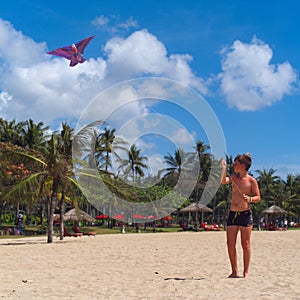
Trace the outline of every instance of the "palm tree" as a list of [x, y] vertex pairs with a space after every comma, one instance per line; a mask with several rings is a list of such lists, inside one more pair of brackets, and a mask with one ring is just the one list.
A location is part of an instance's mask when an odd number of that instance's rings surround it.
[[[13, 157], [11, 154], [12, 151], [17, 151], [22, 148], [16, 145], [8, 143], [0, 143], [0, 162], [1, 166], [0, 171], [0, 198], [1, 208], [5, 207], [7, 203], [5, 197], [7, 193], [13, 186], [17, 184], [30, 174], [30, 168], [25, 163], [24, 159], [17, 157]], [[25, 199], [19, 195], [16, 195], [10, 202], [16, 209], [16, 216], [19, 212], [19, 207], [21, 203], [25, 203]]]
[[168, 173], [165, 174], [166, 177], [172, 174], [173, 175], [175, 174], [179, 176], [181, 172], [186, 156], [186, 154], [183, 149], [179, 148], [175, 150], [174, 155], [175, 156], [171, 155], [168, 151], [168, 155], [164, 156], [164, 162], [170, 167], [168, 167], [162, 170]]
[[266, 202], [266, 207], [269, 207], [269, 202], [274, 200], [276, 196], [274, 193], [274, 185], [279, 182], [280, 177], [276, 175], [274, 175], [276, 171], [272, 168], [268, 170], [264, 169], [261, 171], [262, 170], [256, 170], [256, 171], [259, 175], [257, 178], [258, 184], [260, 188], [260, 192], [262, 196], [262, 197]]
[[[74, 129], [70, 127], [67, 123], [63, 122], [62, 125], [62, 129], [58, 141], [58, 150], [71, 170], [72, 167], [72, 143], [74, 131]], [[61, 198], [59, 203], [60, 211], [60, 237], [61, 241], [63, 239], [64, 225], [63, 221], [64, 207], [67, 190], [69, 187], [70, 180], [62, 180], [61, 183]]]
[[119, 160], [121, 163], [119, 167], [119, 169], [126, 167], [124, 173], [125, 177], [131, 175], [132, 177], [132, 181], [135, 182], [136, 180], [137, 175], [144, 177], [144, 173], [143, 168], [147, 168], [147, 165], [142, 161], [146, 161], [149, 159], [145, 156], [140, 156], [141, 149], [138, 149], [136, 145], [134, 144], [133, 143], [128, 151], [128, 158]]
[[51, 185], [51, 192], [49, 204], [48, 219], [48, 236], [47, 243], [53, 243], [53, 220], [54, 212], [58, 199], [59, 188], [62, 187], [65, 192], [66, 182], [71, 182], [77, 186], [77, 183], [73, 177], [72, 167], [69, 160], [65, 154], [60, 152], [59, 145], [59, 136], [53, 133], [50, 140], [47, 143], [47, 151], [42, 157], [38, 157], [29, 153], [29, 150], [25, 151], [14, 151], [15, 155], [24, 156], [36, 162], [41, 166], [39, 170], [33, 173], [12, 188], [6, 195], [7, 198], [13, 198], [17, 195], [23, 194], [25, 196], [28, 192], [36, 194], [36, 200], [40, 196], [47, 195], [49, 189], [49, 185]]
[[210, 149], [210, 146], [205, 144], [201, 141], [197, 141], [197, 142], [195, 147], [197, 152], [201, 170], [201, 180], [206, 182], [208, 179], [210, 173], [211, 159], [210, 154], [206, 152], [206, 151]]
[[[24, 122], [16, 123], [15, 119], [10, 122], [0, 119], [0, 131], [1, 141], [15, 145], [28, 148], [26, 149], [38, 149], [42, 150], [44, 145], [46, 141], [45, 135], [45, 131], [49, 129], [49, 127], [43, 127], [43, 123], [41, 122], [36, 125], [31, 119]], [[16, 197], [15, 201], [16, 210], [17, 215], [19, 211], [20, 197]], [[21, 180], [17, 180], [15, 183], [19, 182]], [[29, 209], [29, 206], [26, 207]]]
[[299, 209], [300, 205], [300, 196], [298, 191], [297, 193], [297, 189], [299, 189], [299, 175], [297, 176], [291, 174], [287, 174], [286, 181], [283, 181], [284, 185], [284, 198], [282, 198], [282, 200], [281, 204], [283, 208], [289, 212], [291, 212], [296, 215], [297, 213], [297, 209]]
[[10, 122], [0, 118], [0, 141], [3, 142], [14, 144], [20, 146], [22, 146], [23, 143], [21, 131], [24, 124], [25, 123], [19, 122], [21, 123], [16, 123], [16, 120], [14, 119]]
[[107, 174], [108, 170], [108, 169], [112, 167], [112, 157], [110, 156], [114, 155], [119, 161], [120, 157], [116, 151], [117, 150], [121, 150], [126, 151], [126, 148], [121, 145], [126, 145], [127, 143], [119, 137], [118, 138], [115, 134], [115, 129], [109, 130], [111, 129], [105, 128], [104, 132], [102, 132], [97, 136], [95, 148], [95, 156], [97, 160], [98, 168], [100, 169], [104, 168], [104, 169]]
[[193, 170], [198, 169], [195, 165], [195, 153], [188, 153], [183, 150], [184, 149], [179, 148], [174, 151], [174, 156], [172, 155], [168, 152], [168, 155], [164, 156], [164, 162], [169, 166], [166, 168], [162, 169], [159, 171], [159, 175], [163, 173], [164, 173], [164, 178], [168, 180], [170, 186], [175, 186], [183, 170], [189, 171], [189, 175], [194, 174]]
[[38, 124], [35, 124], [32, 119], [30, 119], [25, 122], [24, 122], [22, 130], [21, 130], [23, 138], [23, 146], [28, 148], [31, 149], [42, 150], [44, 147], [46, 143], [46, 139], [47, 139], [46, 133], [49, 129], [49, 126], [44, 126], [43, 122], [39, 122]]

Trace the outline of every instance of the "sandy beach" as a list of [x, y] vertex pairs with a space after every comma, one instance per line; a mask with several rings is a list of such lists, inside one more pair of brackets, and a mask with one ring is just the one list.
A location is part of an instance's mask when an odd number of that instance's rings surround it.
[[[252, 258], [249, 278], [229, 279], [230, 267], [225, 245], [225, 232], [190, 232], [135, 234], [96, 235], [96, 237], [66, 238], [62, 241], [56, 238], [52, 244], [46, 244], [46, 237], [31, 237], [19, 239], [0, 239], [0, 261], [0, 298], [5, 299], [223, 299], [300, 299], [300, 231], [270, 232], [260, 232], [254, 231], [252, 235]], [[238, 243], [239, 265], [242, 274], [242, 252], [239, 238]]]

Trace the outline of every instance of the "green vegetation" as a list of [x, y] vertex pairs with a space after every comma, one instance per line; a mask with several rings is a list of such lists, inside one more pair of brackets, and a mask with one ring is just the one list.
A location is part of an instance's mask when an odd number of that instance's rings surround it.
[[[74, 137], [74, 131], [68, 124], [62, 123], [60, 131], [49, 133], [49, 127], [40, 122], [36, 124], [31, 120], [17, 123], [15, 120], [9, 121], [0, 118], [0, 219], [2, 226], [8, 225], [13, 226], [17, 215], [21, 212], [24, 216], [24, 226], [47, 233], [47, 240], [50, 244], [53, 240], [54, 213], [62, 216], [67, 208], [78, 207], [95, 216], [100, 213], [91, 200], [87, 201], [78, 184], [78, 179], [91, 184], [88, 192], [93, 195], [93, 188], [97, 182], [94, 173], [90, 171], [96, 169], [102, 180], [112, 193], [130, 202], [137, 203], [153, 203], [167, 194], [174, 210], [182, 208], [176, 204], [185, 202], [183, 206], [199, 201], [209, 177], [213, 178], [214, 183], [219, 183], [219, 163], [209, 151], [210, 147], [201, 141], [197, 141], [194, 153], [187, 153], [182, 149], [175, 149], [174, 154], [168, 153], [163, 157], [167, 167], [160, 170], [157, 175], [148, 174], [147, 158], [143, 156], [135, 144], [131, 145], [118, 137], [115, 129], [110, 129], [106, 124], [99, 122], [98, 128], [87, 128]], [[253, 205], [254, 222], [258, 222], [262, 210], [274, 204], [278, 205], [289, 212], [289, 221], [300, 222], [300, 175], [289, 174], [285, 180], [276, 175], [276, 169], [265, 170], [255, 170], [254, 174], [259, 184], [262, 199], [260, 203]], [[224, 224], [230, 203], [231, 193], [229, 186], [220, 186], [216, 194], [208, 205], [214, 213], [205, 215], [205, 221], [211, 223]], [[196, 184], [189, 198], [184, 198], [174, 189], [183, 170], [192, 170], [197, 175]], [[104, 201], [113, 206], [115, 199], [104, 190], [94, 201]], [[109, 228], [94, 226], [88, 229], [102, 233], [116, 233], [121, 232], [117, 227]], [[94, 149], [86, 156], [81, 146], [87, 145], [92, 132], [94, 139]], [[83, 167], [79, 175], [75, 176], [74, 171], [73, 158], [74, 149], [79, 152], [75, 163]], [[233, 156], [226, 156], [229, 174], [233, 169]], [[174, 228], [156, 228], [157, 232], [178, 231]], [[63, 240], [63, 221], [57, 231]], [[140, 184], [147, 188], [140, 189]], [[199, 213], [197, 220], [202, 218]], [[188, 179], [183, 183], [188, 185]], [[147, 232], [153, 230], [148, 227]], [[126, 184], [127, 179], [131, 184]], [[89, 130], [90, 134], [85, 134]]]

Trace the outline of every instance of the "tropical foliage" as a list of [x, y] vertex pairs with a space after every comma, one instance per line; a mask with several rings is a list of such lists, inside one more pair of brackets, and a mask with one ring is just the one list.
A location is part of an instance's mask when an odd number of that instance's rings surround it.
[[[94, 147], [92, 153], [88, 153], [88, 158], [81, 156], [81, 161], [74, 162], [72, 155], [74, 140], [74, 130], [67, 124], [62, 122], [60, 131], [52, 132], [41, 122], [36, 124], [32, 119], [24, 122], [8, 121], [0, 118], [0, 215], [2, 223], [6, 220], [7, 212], [17, 214], [21, 210], [26, 214], [28, 223], [32, 220], [39, 221], [40, 225], [47, 228], [49, 244], [53, 241], [53, 219], [54, 213], [58, 213], [62, 216], [67, 206], [79, 206], [83, 208], [93, 205], [92, 201], [87, 201], [79, 188], [73, 164], [82, 165], [86, 175], [82, 180], [93, 181], [92, 177], [89, 173], [90, 168], [96, 168], [107, 186], [114, 194], [132, 202], [152, 203], [168, 194], [170, 202], [174, 203], [174, 210], [181, 207], [200, 200], [209, 178], [215, 182], [219, 182], [218, 162], [210, 152], [210, 147], [201, 141], [197, 141], [195, 148], [195, 153], [187, 153], [181, 148], [174, 150], [174, 154], [168, 152], [164, 157], [164, 165], [155, 176], [147, 172], [149, 167], [147, 158], [135, 144], [131, 145], [118, 137], [116, 131], [101, 123], [101, 130], [93, 131]], [[290, 218], [299, 223], [300, 213], [300, 175], [289, 174], [285, 179], [280, 178], [274, 169], [254, 170], [261, 192], [261, 202], [253, 206], [254, 218], [258, 220], [262, 210], [274, 204], [278, 205], [288, 211]], [[207, 205], [215, 211], [208, 217], [210, 222], [224, 223], [230, 206], [231, 192], [229, 186], [219, 186], [218, 191]], [[190, 196], [183, 199], [181, 194], [173, 189], [177, 184], [180, 177], [187, 169], [196, 172], [196, 183]], [[113, 206], [114, 198], [108, 197], [104, 190], [98, 200], [110, 202]], [[233, 171], [233, 159], [231, 155], [226, 157], [229, 174]], [[87, 144], [84, 135], [78, 134], [76, 143]], [[60, 230], [62, 240], [63, 221]], [[91, 185], [90, 193], [93, 193], [93, 185]], [[139, 188], [142, 183], [144, 188]]]

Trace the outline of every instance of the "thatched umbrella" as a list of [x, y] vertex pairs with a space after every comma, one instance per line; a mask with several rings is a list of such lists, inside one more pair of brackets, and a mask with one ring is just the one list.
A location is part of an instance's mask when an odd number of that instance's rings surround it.
[[77, 222], [81, 221], [90, 222], [94, 222], [97, 220], [85, 212], [79, 209], [75, 209], [75, 208], [70, 210], [64, 214], [64, 221], [70, 221]]
[[[181, 213], [195, 213], [195, 226], [196, 232], [198, 229], [198, 212], [203, 212], [201, 213], [208, 212], [213, 212], [213, 210], [206, 206], [200, 203], [196, 202], [192, 203], [186, 207], [180, 210]], [[202, 214], [202, 218], [203, 220], [203, 216]], [[203, 221], [202, 219], [201, 222]]]
[[287, 214], [289, 213], [285, 210], [275, 205], [274, 205], [270, 207], [261, 212], [261, 214], [269, 214], [273, 215], [277, 214], [281, 215], [279, 214]]
[[213, 212], [213, 210], [206, 206], [200, 203], [194, 203], [196, 202], [192, 203], [186, 207], [180, 210], [180, 212]]
[[[283, 215], [288, 214], [288, 212], [280, 207], [279, 207], [275, 205], [272, 206], [262, 211], [261, 214], [270, 215], [274, 216], [272, 218], [274, 222], [276, 220], [274, 220], [276, 216], [277, 215]], [[268, 218], [265, 219], [267, 219], [266, 224], [267, 222], [268, 226], [270, 226]]]

